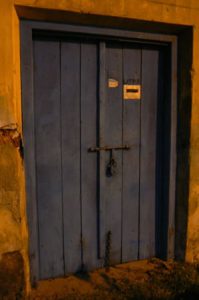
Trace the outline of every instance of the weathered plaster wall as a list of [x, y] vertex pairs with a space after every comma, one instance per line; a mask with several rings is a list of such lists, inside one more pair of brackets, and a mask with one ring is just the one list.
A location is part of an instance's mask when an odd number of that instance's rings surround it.
[[[160, 22], [193, 26], [193, 36], [194, 40], [193, 55], [192, 78], [192, 106], [191, 129], [190, 170], [189, 222], [188, 223], [188, 233], [186, 258], [190, 261], [199, 260], [199, 100], [198, 96], [199, 92], [199, 1], [196, 0], [97, 0], [0, 0], [0, 127], [10, 124], [18, 124], [18, 132], [21, 133], [21, 101], [20, 78], [19, 23], [19, 18], [16, 12], [16, 6], [20, 6], [36, 8], [40, 8], [57, 11], [56, 18], [59, 22], [59, 12], [69, 11], [88, 14], [103, 15], [124, 18]], [[29, 277], [28, 250], [28, 233], [26, 223], [26, 204], [25, 197], [23, 161], [17, 148], [9, 139], [4, 140], [0, 135], [0, 256], [9, 252], [18, 252], [23, 256], [25, 264], [25, 271], [27, 282]], [[31, 18], [37, 18], [37, 14], [32, 12]], [[45, 10], [42, 15], [45, 17]]]

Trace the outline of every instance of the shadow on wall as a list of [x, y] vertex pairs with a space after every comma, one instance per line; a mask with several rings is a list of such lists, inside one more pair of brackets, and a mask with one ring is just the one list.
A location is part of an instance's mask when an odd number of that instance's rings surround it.
[[16, 251], [17, 252], [13, 252], [7, 253], [2, 255], [0, 262], [0, 299], [22, 299], [24, 295], [24, 289], [25, 285], [24, 280], [24, 274], [23, 272], [24, 268], [23, 263], [23, 259], [20, 253]]
[[189, 154], [190, 142], [191, 120], [192, 88], [191, 71], [192, 67], [193, 39], [193, 32], [192, 27], [188, 29], [184, 30], [179, 34], [178, 43], [178, 104], [177, 111], [178, 109], [177, 132], [177, 174], [176, 197], [176, 230], [175, 237], [176, 235], [175, 246], [175, 254], [177, 260], [184, 260], [186, 253], [187, 234], [188, 212], [189, 188], [190, 171], [189, 168]]

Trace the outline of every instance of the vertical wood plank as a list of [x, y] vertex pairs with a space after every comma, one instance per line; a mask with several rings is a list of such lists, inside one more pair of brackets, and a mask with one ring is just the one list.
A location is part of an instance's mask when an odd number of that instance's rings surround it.
[[141, 113], [141, 147], [140, 170], [140, 241], [139, 258], [143, 259], [155, 256], [155, 226], [156, 192], [156, 146], [157, 106], [158, 89], [157, 85], [158, 81], [158, 59], [159, 55], [157, 50], [142, 50], [142, 90]]
[[[106, 46], [105, 42], [100, 42], [99, 51], [99, 100], [98, 111], [99, 115], [98, 120], [98, 141], [99, 147], [103, 147], [105, 145], [104, 134], [103, 136], [105, 118], [104, 107], [105, 107], [107, 87], [106, 68]], [[98, 162], [99, 160], [98, 167], [98, 201], [99, 201], [98, 205], [99, 211], [98, 209], [99, 214], [98, 221], [98, 233], [99, 231], [98, 239], [99, 237], [98, 244], [98, 257], [103, 259], [105, 248], [105, 208], [104, 194], [105, 184], [105, 170], [104, 166], [105, 156], [105, 152], [101, 151], [103, 152], [98, 153]]]
[[53, 278], [64, 274], [63, 265], [63, 244], [62, 211], [62, 201], [61, 162], [60, 131], [60, 54], [58, 42], [44, 41], [35, 41], [34, 48], [34, 68], [35, 74], [34, 78], [35, 94], [35, 124], [36, 146], [37, 191], [38, 211], [39, 234], [40, 270], [40, 278]]
[[97, 185], [97, 153], [89, 153], [87, 148], [97, 146], [97, 134], [98, 126], [97, 122], [98, 98], [98, 50], [96, 44], [86, 44], [82, 43], [81, 46], [81, 158], [81, 171], [82, 211], [82, 238], [83, 264], [87, 271], [97, 267], [98, 263], [97, 259], [98, 239], [98, 231], [97, 222], [98, 218]]
[[[122, 151], [114, 151], [113, 155], [117, 165], [117, 169], [116, 174], [111, 177], [107, 177], [106, 172], [106, 167], [110, 160], [110, 153], [108, 152], [103, 153], [104, 159], [100, 161], [101, 174], [99, 175], [103, 177], [103, 189], [101, 185], [100, 200], [104, 202], [101, 207], [103, 207], [102, 217], [105, 229], [103, 233], [102, 244], [102, 252], [106, 245], [106, 235], [110, 230], [111, 234], [111, 246], [110, 261], [112, 264], [119, 263], [121, 259], [121, 209], [122, 187]], [[122, 51], [119, 44], [115, 46], [107, 47], [106, 52], [106, 76], [107, 96], [103, 106], [100, 110], [103, 116], [100, 120], [104, 119], [103, 124], [100, 124], [101, 129], [100, 138], [103, 136], [104, 145], [111, 146], [117, 146], [122, 143]], [[119, 85], [115, 88], [108, 88], [108, 78], [112, 78], [118, 80]]]
[[77, 272], [81, 267], [81, 214], [80, 175], [81, 171], [80, 158], [80, 42], [69, 42], [61, 44], [61, 96], [62, 104], [61, 108], [62, 114], [61, 113], [62, 131], [62, 156], [63, 178], [63, 192], [64, 240], [65, 273]]
[[[140, 132], [140, 100], [123, 100], [123, 145], [127, 144], [132, 148], [128, 151], [123, 151], [123, 192], [122, 215], [122, 262], [138, 259], [138, 235], [139, 227], [138, 229], [139, 217], [139, 174]], [[141, 84], [141, 50], [130, 48], [123, 48], [123, 73], [124, 83], [135, 84]]]

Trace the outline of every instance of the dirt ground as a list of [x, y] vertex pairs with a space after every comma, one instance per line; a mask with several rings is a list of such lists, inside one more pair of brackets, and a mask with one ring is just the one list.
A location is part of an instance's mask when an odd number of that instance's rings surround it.
[[79, 273], [63, 278], [51, 280], [40, 281], [35, 289], [34, 288], [29, 299], [32, 300], [40, 299], [45, 300], [99, 300], [114, 300], [135, 299], [139, 300], [146, 299], [151, 300], [156, 299], [169, 300], [174, 299], [185, 300], [185, 299], [189, 300], [199, 299], [199, 268], [197, 264], [193, 265], [180, 263], [166, 262], [157, 259], [153, 259], [148, 261], [141, 261], [124, 264], [111, 267], [107, 270], [103, 269], [88, 273]]

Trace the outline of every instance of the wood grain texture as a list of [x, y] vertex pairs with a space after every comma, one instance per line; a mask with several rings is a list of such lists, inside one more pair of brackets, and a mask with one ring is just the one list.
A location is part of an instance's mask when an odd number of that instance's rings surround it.
[[154, 50], [142, 50], [142, 90], [141, 113], [141, 149], [140, 172], [140, 241], [139, 258], [143, 259], [155, 256], [155, 216], [156, 194], [156, 148], [157, 104], [157, 95], [158, 89], [157, 85], [158, 79], [158, 51]]
[[60, 51], [58, 42], [54, 42], [36, 41], [34, 49], [34, 55], [35, 61], [34, 65], [35, 107], [35, 128], [36, 150], [37, 187], [38, 216], [39, 232], [40, 273], [40, 278], [53, 278], [64, 274], [63, 265], [63, 238], [62, 215], [62, 189], [61, 166], [60, 121]]
[[[100, 139], [103, 135], [103, 141], [106, 146], [117, 146], [122, 143], [122, 51], [119, 45], [115, 47], [107, 47], [106, 52], [106, 78], [107, 96], [100, 110], [102, 115], [100, 121], [103, 117], [103, 124], [99, 124], [101, 128]], [[103, 214], [104, 238], [103, 237], [104, 245], [101, 246], [106, 248], [106, 235], [110, 230], [111, 234], [111, 250], [110, 259], [111, 263], [119, 263], [121, 259], [121, 210], [122, 188], [122, 151], [114, 151], [113, 155], [117, 165], [116, 174], [110, 177], [107, 177], [106, 170], [108, 164], [110, 160], [110, 152], [103, 153], [103, 161], [100, 162], [101, 174], [99, 175], [103, 176], [103, 191], [101, 187], [101, 194], [100, 201], [103, 201], [103, 212], [100, 212]], [[118, 80], [119, 84], [118, 88], [108, 88], [108, 79], [111, 78]]]
[[[140, 152], [140, 106], [141, 100], [123, 100], [123, 145], [127, 144], [131, 146], [129, 151], [123, 151], [123, 192], [122, 215], [122, 261], [125, 262], [136, 259], [138, 258], [139, 220], [139, 194]], [[133, 79], [134, 83], [141, 83], [141, 50], [130, 48], [123, 48], [123, 82], [131, 84]]]
[[[99, 214], [98, 219], [98, 230], [99, 234], [98, 241], [98, 258], [104, 258], [105, 248], [105, 208], [106, 210], [105, 204], [104, 197], [105, 199], [104, 191], [106, 183], [105, 182], [105, 172], [106, 172], [104, 163], [105, 159], [105, 152], [101, 151], [98, 155], [98, 202], [99, 200], [98, 207]], [[107, 82], [106, 73], [106, 46], [105, 42], [101, 42], [99, 46], [99, 102], [98, 109], [99, 113], [98, 122], [98, 143], [99, 147], [103, 147], [105, 144], [104, 133], [103, 135], [104, 129], [105, 115], [104, 111], [106, 100], [107, 94], [107, 90], [106, 86]]]
[[62, 105], [61, 109], [62, 137], [62, 156], [63, 178], [63, 205], [64, 227], [64, 246], [65, 268], [65, 273], [77, 272], [81, 267], [82, 262], [81, 255], [81, 189], [80, 185], [81, 175], [81, 165], [80, 146], [81, 142], [80, 123], [80, 107], [81, 103], [80, 92], [81, 85], [80, 84], [80, 43], [76, 42], [61, 43], [61, 95]]
[[82, 241], [83, 263], [86, 270], [90, 270], [98, 266], [97, 254], [98, 240], [98, 209], [97, 188], [98, 190], [97, 181], [97, 164], [98, 154], [88, 152], [88, 147], [97, 145], [97, 132], [98, 126], [97, 122], [98, 118], [98, 64], [98, 49], [97, 44], [86, 44], [82, 43], [81, 46], [81, 184], [82, 206]]

